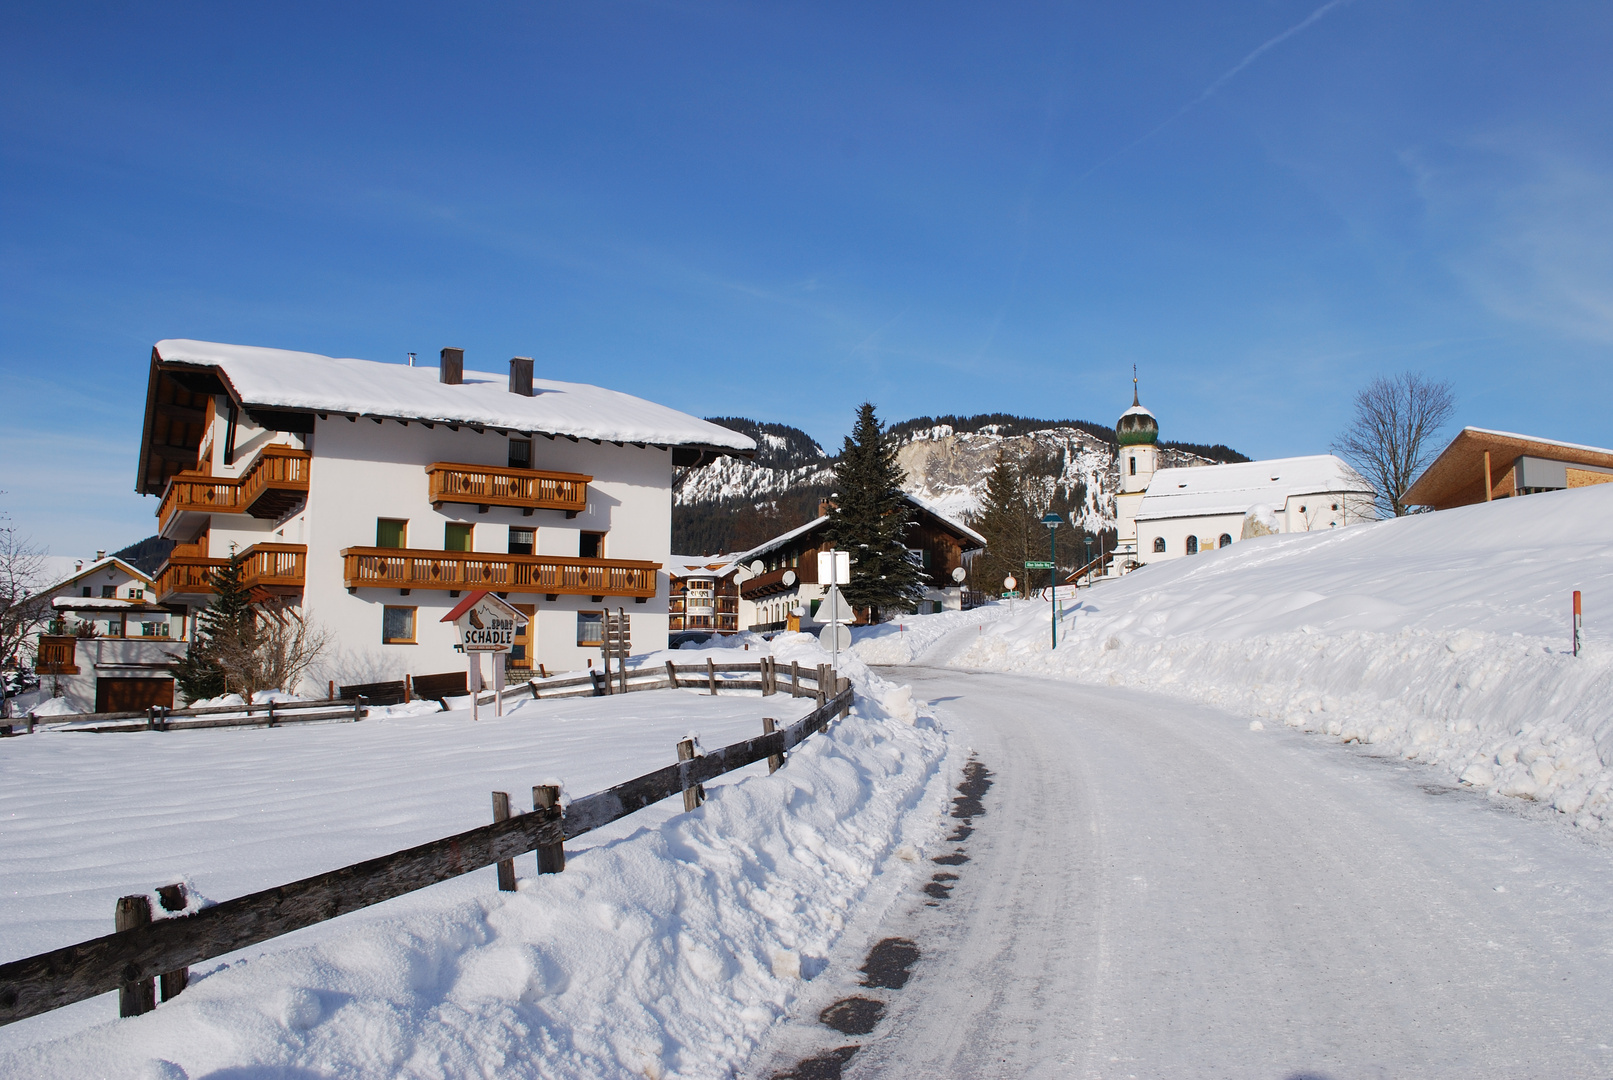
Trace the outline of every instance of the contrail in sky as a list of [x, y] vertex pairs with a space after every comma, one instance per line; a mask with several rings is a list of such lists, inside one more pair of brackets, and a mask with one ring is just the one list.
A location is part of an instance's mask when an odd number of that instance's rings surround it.
[[1080, 175], [1076, 182], [1084, 180], [1103, 167], [1138, 146], [1205, 101], [1264, 53], [1317, 22], [1334, 9], [1352, 1], [1350, 0], [1330, 0], [1310, 14], [1307, 18], [1261, 44], [1231, 68], [1216, 79], [1195, 98], [1174, 114], [1126, 146], [1105, 158]]

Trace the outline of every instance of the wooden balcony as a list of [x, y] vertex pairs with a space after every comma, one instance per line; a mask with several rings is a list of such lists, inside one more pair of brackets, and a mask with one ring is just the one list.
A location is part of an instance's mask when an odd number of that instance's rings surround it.
[[306, 500], [309, 487], [311, 455], [306, 451], [279, 444], [272, 444], [262, 448], [238, 478], [207, 476], [191, 472], [176, 474], [167, 484], [157, 511], [160, 535], [167, 536], [194, 532], [211, 514], [247, 514], [262, 519], [276, 520], [295, 510]]
[[570, 519], [587, 509], [587, 484], [593, 479], [588, 475], [515, 468], [505, 468], [440, 462], [427, 466], [430, 500], [435, 510], [447, 503], [476, 505], [483, 511], [494, 505], [520, 508], [525, 517], [537, 509], [562, 510]]
[[740, 594], [746, 601], [783, 593], [801, 584], [816, 584], [816, 558], [810, 558], [797, 567], [785, 567], [748, 579], [740, 584]]
[[369, 587], [454, 590], [483, 589], [502, 592], [611, 596], [652, 597], [656, 594], [658, 562], [428, 550], [424, 549], [354, 547], [343, 550], [345, 585], [350, 589]]
[[80, 673], [76, 662], [77, 637], [69, 635], [43, 635], [39, 638], [35, 669], [37, 675], [75, 675]]
[[[259, 543], [243, 551], [242, 583], [259, 598], [270, 595], [301, 595], [306, 579], [307, 549], [305, 545]], [[175, 553], [156, 574], [156, 591], [159, 604], [180, 596], [205, 596], [213, 593], [212, 576], [215, 570], [228, 565], [228, 560]]]

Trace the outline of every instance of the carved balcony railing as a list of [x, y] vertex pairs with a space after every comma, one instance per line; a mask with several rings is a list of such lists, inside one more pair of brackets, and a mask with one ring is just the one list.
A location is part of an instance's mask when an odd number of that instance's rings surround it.
[[160, 535], [167, 536], [174, 532], [187, 532], [186, 526], [195, 524], [194, 515], [229, 514], [247, 514], [262, 519], [277, 520], [299, 507], [307, 498], [312, 455], [307, 451], [279, 444], [270, 444], [262, 448], [238, 478], [205, 476], [197, 473], [179, 473], [169, 480], [157, 511]]
[[592, 479], [589, 475], [516, 468], [509, 468], [438, 462], [427, 467], [430, 500], [435, 510], [445, 503], [469, 504], [484, 509], [495, 505], [520, 508], [526, 517], [536, 509], [562, 510], [570, 519], [587, 509], [587, 486]]
[[75, 675], [80, 673], [76, 662], [77, 637], [68, 635], [40, 635], [36, 660], [36, 675]]
[[456, 590], [484, 589], [503, 592], [611, 596], [652, 597], [656, 594], [658, 563], [643, 561], [445, 551], [423, 549], [354, 547], [343, 550], [345, 585], [350, 589], [365, 587]]
[[[303, 545], [259, 543], [242, 552], [242, 585], [261, 595], [293, 595], [302, 593], [306, 578], [307, 547]], [[215, 592], [211, 578], [215, 570], [228, 565], [228, 560], [175, 554], [160, 568], [156, 577], [156, 591], [159, 603], [181, 595], [206, 595]]]

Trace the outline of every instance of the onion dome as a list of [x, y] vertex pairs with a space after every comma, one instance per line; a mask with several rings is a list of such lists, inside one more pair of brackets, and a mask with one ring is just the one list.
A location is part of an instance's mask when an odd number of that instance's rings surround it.
[[1116, 425], [1117, 443], [1122, 446], [1157, 443], [1158, 438], [1158, 423], [1153, 414], [1146, 408], [1141, 406], [1137, 394], [1137, 380], [1134, 374], [1134, 405], [1123, 413]]

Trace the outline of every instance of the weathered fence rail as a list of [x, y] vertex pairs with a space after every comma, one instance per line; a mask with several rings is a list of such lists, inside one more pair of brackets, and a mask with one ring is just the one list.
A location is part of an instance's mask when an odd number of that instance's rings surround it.
[[283, 724], [322, 720], [362, 720], [371, 702], [361, 696], [349, 699], [279, 702], [177, 709], [154, 706], [143, 711], [72, 714], [38, 718], [38, 725], [93, 722], [93, 726], [71, 727], [67, 731], [96, 733], [155, 730], [168, 731], [238, 726], [275, 727]]
[[[188, 966], [537, 850], [540, 873], [564, 869], [562, 843], [680, 793], [697, 793], [702, 783], [765, 759], [776, 770], [787, 752], [852, 707], [851, 683], [825, 669], [824, 681], [834, 688], [832, 696], [796, 723], [777, 731], [772, 720], [763, 720], [764, 734], [666, 767], [573, 801], [565, 810], [556, 809], [553, 789], [534, 788], [534, 810], [428, 843], [220, 903], [195, 912], [134, 925], [105, 936], [0, 965], [0, 1026], [118, 989], [131, 1015], [155, 1006], [148, 984], [158, 977], [182, 990]], [[513, 866], [507, 882], [513, 888]]]
[[[626, 668], [626, 678], [596, 670], [578, 676], [538, 677], [506, 687], [501, 693], [505, 703], [528, 696], [538, 699], [598, 696], [669, 688], [702, 689], [713, 695], [721, 691], [759, 691], [765, 696], [784, 692], [796, 697], [833, 693], [832, 687], [820, 687], [821, 670], [793, 663], [784, 667], [768, 656], [752, 663], [648, 664]], [[401, 689], [397, 697], [383, 691], [380, 700], [361, 692], [377, 688], [406, 687], [406, 682], [342, 687], [344, 697], [323, 700], [212, 707], [197, 709], [169, 709], [158, 706], [144, 711], [72, 714], [38, 718], [38, 726], [94, 722], [94, 726], [73, 727], [65, 730], [96, 733], [153, 730], [169, 731], [232, 726], [277, 726], [300, 721], [363, 718], [370, 707], [415, 698], [440, 698], [437, 693], [419, 693], [426, 680], [444, 676], [423, 676], [412, 679], [412, 693]], [[491, 704], [497, 696], [493, 690], [479, 693], [478, 704]], [[760, 676], [756, 681], [717, 677], [752, 672]], [[212, 722], [193, 719], [207, 716], [217, 716]]]

